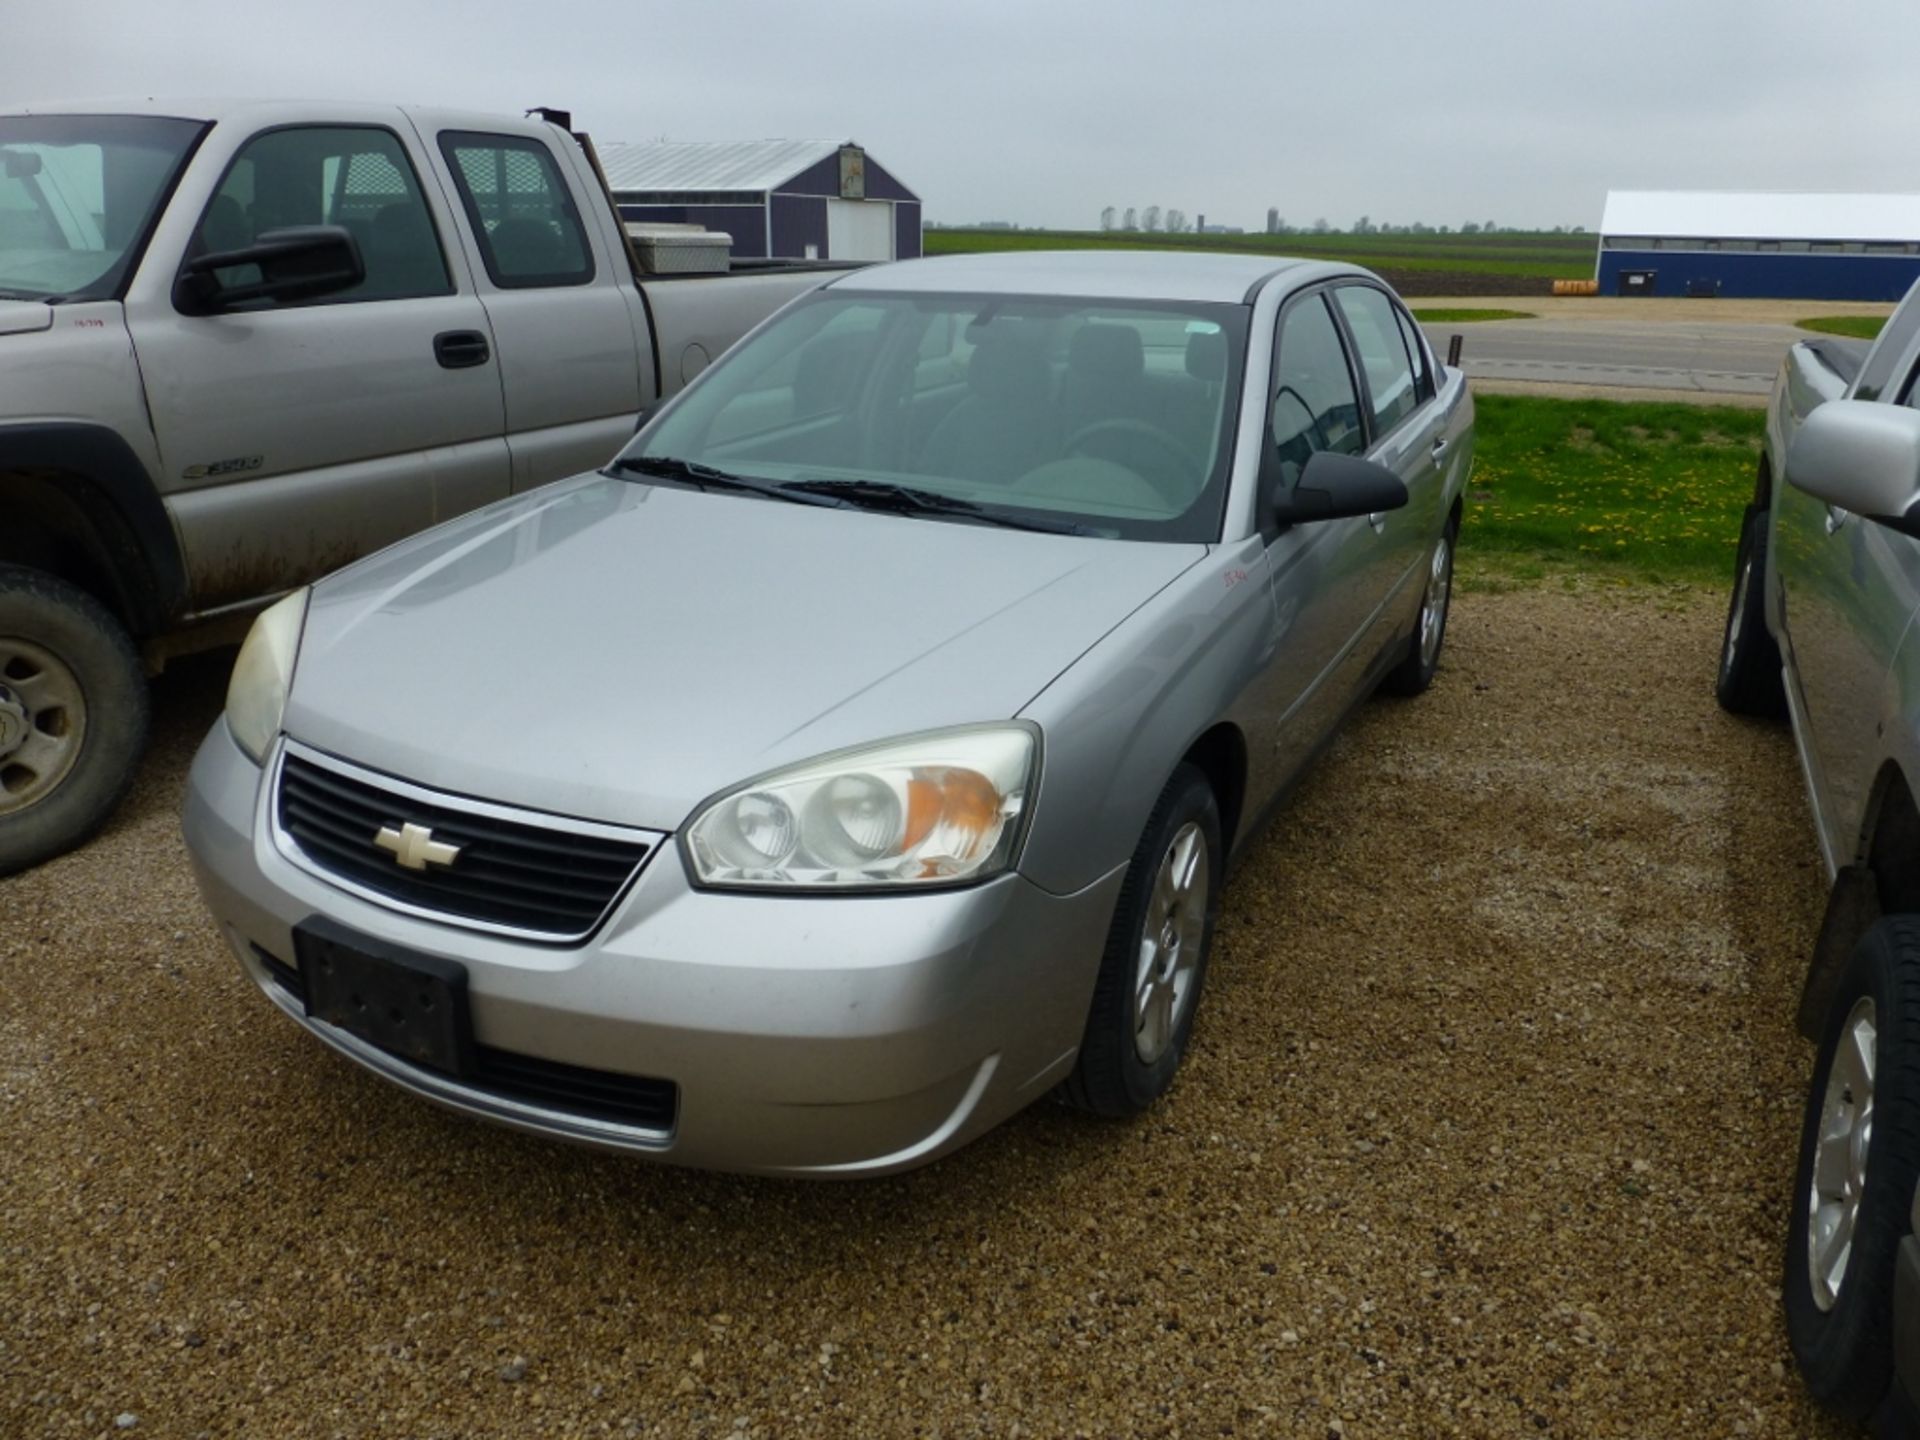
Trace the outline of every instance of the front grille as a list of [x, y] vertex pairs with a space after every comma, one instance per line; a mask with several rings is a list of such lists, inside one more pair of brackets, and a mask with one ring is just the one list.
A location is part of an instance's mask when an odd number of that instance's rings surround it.
[[[539, 1058], [476, 1043], [473, 1047], [473, 1071], [457, 1078], [463, 1085], [546, 1110], [582, 1118], [601, 1120], [670, 1134], [677, 1119], [678, 1087], [672, 1081], [597, 1070]], [[276, 984], [304, 1006], [307, 991], [300, 971], [256, 944], [251, 949]]]
[[[314, 868], [378, 895], [452, 919], [505, 928], [556, 940], [583, 938], [597, 926], [654, 848], [648, 841], [591, 833], [557, 817], [542, 825], [477, 808], [452, 796], [431, 796], [415, 787], [389, 787], [314, 761], [290, 750], [283, 758], [277, 802], [278, 825]], [[398, 831], [408, 824], [430, 828], [433, 842], [461, 847], [453, 863], [414, 870], [402, 867], [393, 854], [373, 843], [382, 828]]]

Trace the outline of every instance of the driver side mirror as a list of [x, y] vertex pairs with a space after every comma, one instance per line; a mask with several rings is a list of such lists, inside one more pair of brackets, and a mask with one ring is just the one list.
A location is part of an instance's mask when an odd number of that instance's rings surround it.
[[[175, 307], [189, 315], [215, 314], [261, 298], [279, 301], [315, 298], [353, 288], [365, 280], [365, 264], [352, 233], [340, 225], [320, 225], [269, 230], [246, 247], [202, 255], [187, 261], [173, 289]], [[247, 267], [257, 268], [257, 277], [221, 274]]]
[[1785, 478], [1795, 487], [1833, 506], [1920, 539], [1920, 410], [1876, 402], [1836, 400], [1819, 405], [1807, 415], [1789, 447]]
[[1275, 459], [1262, 469], [1261, 528], [1269, 533], [1283, 526], [1372, 514], [1407, 506], [1410, 497], [1401, 478], [1386, 467], [1356, 456], [1320, 450], [1311, 456], [1295, 484], [1288, 487]]

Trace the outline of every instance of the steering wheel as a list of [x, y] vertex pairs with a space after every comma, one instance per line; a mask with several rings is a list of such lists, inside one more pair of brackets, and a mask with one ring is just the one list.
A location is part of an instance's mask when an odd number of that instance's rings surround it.
[[[1182, 509], [1190, 503], [1198, 489], [1201, 478], [1198, 465], [1187, 447], [1171, 434], [1147, 422], [1124, 418], [1110, 418], [1085, 425], [1066, 440], [1064, 449], [1067, 454], [1089, 453], [1131, 469], [1149, 483], [1169, 504]], [[1168, 464], [1143, 469], [1128, 458], [1131, 442], [1147, 441]], [[1089, 447], [1090, 440], [1109, 436], [1123, 443], [1102, 455]]]

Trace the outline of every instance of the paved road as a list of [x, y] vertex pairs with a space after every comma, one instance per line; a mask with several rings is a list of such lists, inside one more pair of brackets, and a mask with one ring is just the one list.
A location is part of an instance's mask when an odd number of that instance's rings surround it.
[[1737, 394], [1767, 394], [1786, 348], [1807, 334], [1787, 325], [1751, 323], [1680, 323], [1623, 319], [1543, 319], [1424, 327], [1441, 355], [1454, 332], [1465, 336], [1463, 367], [1471, 378]]

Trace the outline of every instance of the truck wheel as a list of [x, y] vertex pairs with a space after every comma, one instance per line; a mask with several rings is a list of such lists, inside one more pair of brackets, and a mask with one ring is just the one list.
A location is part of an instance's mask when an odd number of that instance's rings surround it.
[[1790, 1343], [1812, 1398], [1836, 1412], [1859, 1420], [1868, 1417], [1888, 1391], [1892, 1371], [1893, 1295], [1898, 1249], [1907, 1232], [1920, 1168], [1920, 915], [1879, 920], [1861, 939], [1830, 1008], [1807, 1098], [1787, 1245], [1784, 1302]]
[[1764, 610], [1764, 583], [1766, 572], [1767, 510], [1759, 505], [1748, 506], [1736, 555], [1735, 577], [1723, 641], [1716, 692], [1721, 707], [1732, 713], [1765, 718], [1781, 718], [1786, 710], [1781, 658], [1777, 643], [1767, 627]]
[[1156, 804], [1122, 885], [1075, 1069], [1062, 1086], [1062, 1098], [1075, 1107], [1116, 1118], [1141, 1112], [1169, 1088], [1186, 1049], [1205, 976], [1218, 906], [1223, 856], [1218, 807], [1207, 778], [1196, 767], [1181, 765]]
[[1430, 556], [1418, 620], [1404, 657], [1384, 678], [1381, 687], [1386, 693], [1408, 697], [1420, 694], [1429, 688], [1436, 673], [1449, 611], [1458, 523], [1450, 520]]
[[78, 845], [104, 823], [131, 783], [147, 734], [149, 695], [142, 667], [129, 637], [106, 608], [86, 593], [55, 577], [19, 567], [0, 566], [0, 876], [19, 870]]

